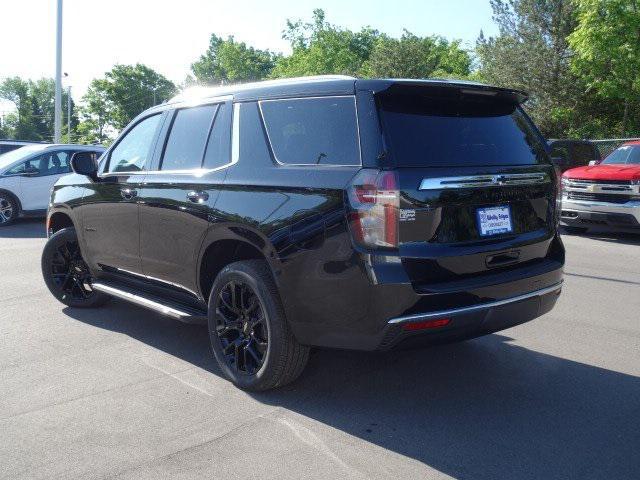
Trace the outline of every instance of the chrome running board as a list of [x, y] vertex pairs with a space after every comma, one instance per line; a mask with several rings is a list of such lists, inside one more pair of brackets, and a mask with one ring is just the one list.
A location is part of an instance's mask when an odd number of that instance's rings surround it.
[[562, 287], [562, 281], [551, 286], [525, 294], [496, 301], [480, 304], [454, 309], [405, 316], [394, 318], [388, 321], [388, 324], [396, 324], [400, 323], [418, 321], [441, 318], [479, 311], [509, 304], [535, 297], [539, 297], [552, 292], [559, 292]]
[[92, 289], [137, 305], [157, 312], [185, 323], [206, 323], [206, 314], [194, 310], [190, 308], [160, 302], [159, 299], [145, 296], [142, 294], [131, 290], [113, 286], [102, 282], [91, 282]]

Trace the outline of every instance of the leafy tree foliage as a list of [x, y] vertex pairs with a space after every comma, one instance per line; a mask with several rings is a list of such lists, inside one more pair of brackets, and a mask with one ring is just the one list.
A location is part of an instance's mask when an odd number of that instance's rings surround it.
[[470, 76], [471, 62], [471, 56], [460, 47], [460, 41], [450, 42], [441, 37], [435, 36], [419, 37], [405, 30], [400, 39], [381, 36], [377, 39], [373, 48], [360, 73], [367, 77], [408, 78], [466, 78]]
[[623, 113], [620, 125], [620, 135], [625, 136], [629, 131], [630, 110], [634, 111], [633, 130], [638, 133], [640, 125], [637, 119], [638, 107], [638, 99], [640, 92], [640, 7], [638, 0], [575, 0], [578, 11], [578, 26], [568, 37], [569, 42], [575, 53], [572, 64], [574, 73], [585, 81], [588, 90], [593, 89], [601, 99], [617, 100], [623, 102]]
[[532, 96], [527, 107], [545, 135], [560, 136], [563, 131], [571, 127], [565, 114], [566, 110], [575, 108], [580, 91], [570, 68], [570, 52], [567, 37], [576, 26], [575, 8], [571, 0], [491, 0], [494, 21], [499, 25], [499, 37], [485, 38], [481, 33], [476, 50], [480, 62], [479, 77], [488, 83], [527, 91]]
[[293, 77], [311, 75], [334, 74], [357, 75], [370, 55], [376, 42], [380, 35], [378, 31], [368, 28], [364, 28], [359, 32], [355, 32], [332, 25], [325, 20], [325, 14], [323, 10], [317, 8], [313, 13], [312, 23], [306, 23], [288, 20], [286, 29], [283, 33], [283, 37], [291, 43], [292, 51], [291, 55], [278, 58], [271, 77]]
[[233, 36], [223, 39], [212, 33], [208, 49], [197, 61], [192, 64], [191, 69], [196, 81], [202, 84], [218, 85], [222, 84], [261, 80], [268, 77], [274, 67], [278, 55], [266, 50], [260, 50], [249, 47], [243, 42], [236, 42]]
[[[0, 84], [0, 97], [9, 100], [16, 105], [16, 113], [6, 116], [6, 123], [3, 134], [7, 137], [28, 140], [51, 141], [53, 137], [54, 123], [54, 107], [55, 85], [53, 79], [44, 78], [37, 80], [24, 80], [18, 77], [9, 77]], [[63, 128], [67, 126], [67, 92], [63, 90], [62, 99], [63, 108], [62, 115]], [[72, 115], [71, 120], [72, 129], [76, 127], [78, 121], [73, 100], [71, 106]]]

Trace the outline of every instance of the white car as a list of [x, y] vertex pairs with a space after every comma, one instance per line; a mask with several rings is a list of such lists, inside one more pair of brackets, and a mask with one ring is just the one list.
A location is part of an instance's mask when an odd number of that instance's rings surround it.
[[0, 155], [0, 227], [8, 225], [21, 216], [44, 216], [48, 205], [51, 188], [60, 177], [71, 172], [70, 161], [72, 154], [79, 151], [87, 151], [94, 152], [98, 158], [105, 150], [103, 146], [89, 145], [35, 144], [23, 147], [4, 154]]

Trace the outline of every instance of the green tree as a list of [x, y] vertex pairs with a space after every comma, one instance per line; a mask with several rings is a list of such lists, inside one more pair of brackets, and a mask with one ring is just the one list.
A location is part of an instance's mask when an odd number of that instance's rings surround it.
[[81, 121], [76, 129], [79, 143], [105, 143], [109, 138], [108, 131], [114, 115], [114, 106], [110, 99], [108, 94], [109, 88], [109, 82], [105, 79], [94, 79], [89, 86], [86, 93], [82, 99], [83, 105], [80, 109], [80, 113]]
[[[52, 141], [54, 132], [54, 110], [55, 84], [53, 79], [47, 78], [36, 80], [24, 80], [18, 77], [12, 77], [4, 80], [0, 85], [0, 97], [9, 100], [16, 105], [16, 114], [9, 116], [5, 130], [7, 135], [13, 138], [27, 140]], [[62, 125], [67, 126], [67, 103], [68, 99], [67, 92], [63, 90], [62, 99]], [[71, 106], [71, 120], [72, 130], [77, 124], [77, 116], [73, 100]]]
[[602, 101], [620, 101], [624, 106], [619, 128], [620, 135], [624, 136], [630, 133], [630, 117], [634, 118], [632, 130], [636, 134], [640, 133], [640, 123], [637, 119], [637, 115], [630, 115], [631, 111], [638, 113], [638, 100], [640, 93], [640, 8], [638, 0], [575, 0], [578, 10], [578, 25], [574, 32], [569, 35], [569, 42], [575, 53], [572, 63], [573, 71], [586, 82], [587, 90], [593, 89], [599, 96]]
[[480, 64], [479, 77], [488, 83], [525, 90], [532, 95], [527, 107], [545, 135], [558, 136], [571, 127], [571, 122], [577, 119], [570, 112], [579, 107], [581, 91], [579, 83], [570, 70], [570, 50], [567, 37], [576, 27], [575, 7], [572, 0], [491, 0], [493, 16], [499, 27], [499, 37], [486, 38], [481, 34], [478, 40], [476, 50]]
[[469, 53], [460, 48], [460, 41], [454, 41], [450, 42], [441, 37], [435, 36], [419, 37], [405, 30], [400, 39], [390, 38], [386, 36], [380, 36], [377, 40], [371, 53], [360, 72], [362, 76], [373, 77], [408, 78], [426, 78], [430, 77], [451, 78], [466, 78], [470, 75], [471, 59]]
[[293, 77], [309, 75], [336, 74], [357, 75], [370, 55], [376, 42], [380, 35], [378, 31], [368, 28], [364, 28], [359, 32], [355, 32], [332, 25], [325, 20], [325, 14], [323, 10], [317, 8], [313, 13], [313, 19], [311, 23], [304, 23], [300, 20], [293, 22], [288, 20], [286, 29], [283, 33], [283, 37], [290, 42], [293, 51], [290, 56], [279, 57], [272, 72], [271, 77]]
[[108, 124], [118, 130], [123, 128], [136, 116], [144, 110], [152, 106], [163, 102], [175, 94], [176, 88], [172, 82], [154, 70], [142, 64], [134, 65], [115, 65], [112, 70], [106, 73], [104, 82], [95, 83], [96, 94], [105, 97], [109, 106], [109, 117]]
[[218, 85], [228, 83], [254, 81], [263, 79], [268, 77], [275, 64], [278, 55], [267, 50], [259, 50], [248, 46], [243, 42], [236, 42], [233, 36], [229, 36], [226, 40], [212, 33], [210, 43], [206, 52], [190, 67], [196, 82], [203, 84]]

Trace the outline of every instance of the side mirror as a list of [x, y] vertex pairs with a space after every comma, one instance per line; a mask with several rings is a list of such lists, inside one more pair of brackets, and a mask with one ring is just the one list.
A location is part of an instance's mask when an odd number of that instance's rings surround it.
[[85, 152], [77, 152], [72, 155], [70, 162], [71, 167], [73, 171], [78, 174], [87, 176], [93, 179], [97, 178], [98, 167], [95, 154], [92, 152], [87, 151]]
[[597, 160], [593, 160], [589, 161], [588, 165], [590, 166], [594, 166], [599, 164], [600, 162]]

